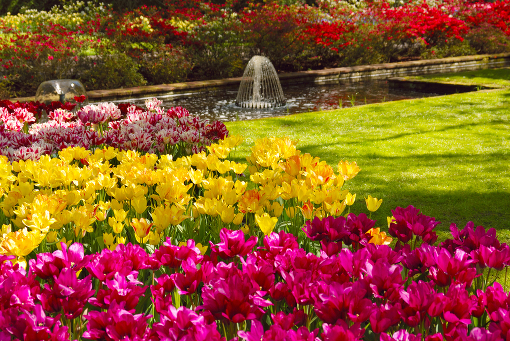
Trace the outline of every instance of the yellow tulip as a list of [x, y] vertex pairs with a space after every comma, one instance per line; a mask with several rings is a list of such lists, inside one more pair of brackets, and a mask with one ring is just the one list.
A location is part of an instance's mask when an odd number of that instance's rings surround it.
[[346, 205], [351, 206], [354, 204], [356, 198], [356, 194], [352, 195], [354, 194], [348, 193], [346, 196], [345, 201]]
[[64, 237], [63, 238], [62, 237], [58, 243], [57, 242], [57, 247], [59, 250], [63, 250], [62, 249], [61, 243], [63, 243], [67, 245], [68, 248], [72, 243], [73, 241], [72, 239], [68, 241], [67, 241], [65, 237]]
[[149, 231], [153, 224], [148, 221], [144, 218], [136, 219], [138, 218], [132, 218], [131, 225], [133, 228], [135, 232], [135, 236], [136, 240], [140, 243], [144, 243], [147, 242], [148, 238]]
[[231, 167], [230, 165], [230, 161], [228, 160], [222, 161], [224, 162], [219, 161], [216, 166], [216, 170], [221, 174], [225, 174], [226, 172], [230, 171]]
[[202, 171], [207, 169], [207, 157], [205, 152], [200, 152], [202, 153], [195, 154], [191, 156], [191, 165], [197, 167], [197, 169], [202, 170]]
[[123, 222], [120, 222], [115, 219], [116, 218], [110, 217], [108, 219], [108, 223], [112, 228], [114, 232], [114, 233], [119, 234], [123, 231], [124, 226]]
[[242, 143], [243, 139], [243, 137], [239, 136], [230, 136], [222, 140], [220, 140], [219, 144], [224, 145], [229, 148], [234, 148]]
[[280, 217], [283, 212], [283, 206], [279, 203], [275, 201], [271, 206], [271, 210], [273, 211], [273, 215], [276, 217]]
[[299, 155], [296, 155], [289, 157], [285, 162], [281, 164], [284, 171], [288, 174], [293, 177], [295, 177], [300, 174], [301, 166], [301, 159]]
[[218, 144], [212, 144], [206, 148], [210, 151], [208, 152], [210, 152], [216, 156], [221, 159], [223, 159], [227, 158], [230, 152], [230, 150], [227, 146], [223, 146]]
[[230, 224], [233, 220], [235, 216], [235, 208], [232, 206], [226, 206], [221, 209], [221, 213], [219, 210], [218, 214], [220, 215], [222, 222], [226, 224]]
[[39, 230], [44, 233], [46, 233], [49, 229], [50, 225], [52, 225], [55, 221], [56, 223], [56, 219], [50, 217], [50, 212], [48, 211], [43, 211], [45, 212], [40, 212], [34, 213], [32, 214], [30, 219], [24, 219], [23, 222], [26, 226], [31, 228], [33, 230]]
[[189, 172], [189, 175], [192, 182], [196, 185], [201, 183], [203, 179], [203, 173], [200, 169], [194, 170], [191, 169], [187, 172]]
[[52, 243], [56, 242], [58, 235], [57, 231], [49, 231], [46, 236], [46, 240], [48, 243]]
[[234, 185], [236, 194], [238, 195], [242, 195], [246, 190], [248, 183], [247, 183], [243, 181], [238, 181], [240, 180], [236, 181]]
[[290, 219], [293, 219], [295, 217], [296, 209], [295, 207], [288, 207], [290, 208], [286, 208], [285, 211], [287, 215]]
[[201, 254], [204, 256], [208, 249], [208, 245], [204, 246], [200, 243], [197, 243], [195, 246], [199, 249]]
[[113, 234], [109, 233], [103, 233], [103, 241], [106, 246], [109, 247], [109, 246], [114, 244], [114, 238]]
[[229, 189], [231, 190], [226, 190], [223, 194], [223, 201], [228, 205], [235, 205], [237, 202], [237, 195], [235, 190], [233, 189]]
[[298, 207], [301, 211], [305, 220], [309, 220], [313, 218], [314, 214], [314, 206], [310, 202], [306, 202], [302, 207]]
[[340, 216], [346, 207], [346, 205], [345, 201], [336, 201], [331, 204], [324, 202], [324, 205], [326, 209], [331, 215], [336, 216]]
[[389, 228], [391, 224], [396, 222], [396, 220], [393, 216], [391, 217], [387, 217], [388, 228]]
[[154, 231], [150, 231], [149, 235], [148, 236], [148, 240], [150, 245], [159, 245], [161, 241], [161, 234], [158, 233]]
[[237, 174], [241, 174], [245, 171], [248, 166], [247, 164], [243, 164], [239, 163], [231, 162], [231, 169]]
[[131, 204], [135, 210], [137, 214], [142, 214], [147, 208], [147, 201], [144, 195], [139, 197], [135, 197], [131, 200]]
[[389, 245], [392, 241], [393, 240], [391, 237], [387, 236], [385, 232], [381, 232], [379, 228], [372, 228], [366, 233], [368, 234], [372, 236], [372, 237], [369, 241], [369, 243], [372, 243], [378, 245]]
[[233, 221], [234, 224], [239, 225], [243, 222], [244, 214], [242, 213], [237, 213], [234, 218]]
[[357, 166], [356, 162], [351, 162], [341, 160], [338, 165], [340, 176], [346, 181], [351, 179], [355, 177], [361, 169]]
[[177, 225], [181, 223], [183, 221], [188, 218], [190, 218], [190, 216], [184, 215], [185, 211], [186, 210], [182, 207], [177, 205], [172, 205], [169, 210], [170, 222], [173, 225]]
[[369, 195], [368, 198], [364, 199], [366, 200], [367, 207], [370, 212], [374, 212], [378, 210], [381, 205], [383, 200], [381, 199], [373, 198], [373, 197]]
[[242, 196], [239, 200], [238, 205], [239, 210], [244, 213], [249, 212], [253, 213], [257, 211], [259, 208], [261, 197], [260, 193], [256, 190], [247, 190]]
[[275, 227], [278, 220], [279, 219], [275, 217], [271, 217], [268, 213], [265, 213], [261, 215], [255, 214], [255, 220], [260, 228], [260, 229], [266, 236], [272, 233]]
[[[29, 231], [25, 228], [13, 232], [9, 232], [3, 235], [0, 239], [0, 254], [13, 255], [19, 257], [23, 257], [27, 255], [33, 251], [42, 241], [45, 237], [45, 234], [41, 234], [39, 230]], [[3, 230], [8, 231], [10, 230], [9, 225], [4, 225]]]
[[155, 225], [158, 232], [160, 232], [167, 228], [171, 223], [170, 209], [169, 208], [164, 206], [165, 205], [159, 205], [161, 206], [157, 206], [151, 214], [153, 221], [154, 225]]
[[242, 226], [241, 225], [240, 230], [246, 235], [250, 234], [249, 233], [249, 226], [247, 224]]
[[118, 222], [122, 222], [125, 221], [128, 212], [123, 210], [124, 209], [113, 209], [114, 214], [115, 218]]

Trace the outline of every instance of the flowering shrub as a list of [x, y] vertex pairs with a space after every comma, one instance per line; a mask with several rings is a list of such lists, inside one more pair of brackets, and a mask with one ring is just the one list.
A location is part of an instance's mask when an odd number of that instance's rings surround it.
[[139, 246], [129, 244], [87, 255], [82, 244], [74, 243], [51, 253], [40, 253], [29, 262], [29, 273], [19, 264], [12, 265], [13, 256], [0, 256], [0, 334], [3, 339], [46, 340], [64, 340], [82, 338], [90, 340], [185, 340], [230, 340], [236, 337], [243, 340], [359, 340], [375, 337], [385, 340], [504, 340], [510, 331], [509, 296], [500, 283], [491, 281], [490, 270], [501, 271], [510, 262], [510, 248], [496, 239], [494, 229], [487, 230], [470, 222], [461, 230], [451, 225], [452, 236], [438, 246], [424, 242], [418, 247], [414, 242], [425, 240], [424, 235], [434, 236], [435, 219], [421, 214], [413, 206], [395, 209], [389, 228], [398, 239], [396, 247], [368, 241], [367, 233], [375, 223], [363, 214], [313, 219], [304, 228], [310, 243], [318, 246], [318, 240], [339, 244], [336, 251], [327, 253], [323, 243], [320, 253], [305, 252], [294, 235], [282, 231], [267, 234], [261, 242], [253, 236], [246, 239], [242, 231], [221, 230], [219, 243], [210, 242], [210, 252], [204, 252], [192, 239], [176, 246], [170, 238], [150, 253]]

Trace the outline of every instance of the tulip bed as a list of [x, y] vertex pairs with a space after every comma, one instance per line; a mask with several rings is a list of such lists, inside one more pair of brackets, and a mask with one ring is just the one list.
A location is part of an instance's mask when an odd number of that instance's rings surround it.
[[[128, 105], [124, 110], [110, 103], [80, 108], [75, 114], [59, 107], [48, 114], [54, 126], [67, 128], [70, 122], [102, 137], [121, 127], [131, 127], [121, 147], [101, 143], [88, 145], [54, 145], [46, 154], [27, 157], [0, 156], [0, 220], [3, 225], [0, 240], [0, 339], [47, 340], [330, 340], [502, 340], [510, 337], [510, 297], [505, 286], [494, 281], [495, 275], [506, 279], [506, 268], [510, 262], [510, 248], [497, 240], [496, 231], [469, 223], [462, 229], [452, 224], [451, 237], [438, 244], [434, 229], [440, 223], [411, 206], [393, 209], [386, 234], [369, 215], [379, 209], [382, 201], [369, 196], [366, 201], [369, 214], [349, 212], [356, 196], [343, 186], [361, 170], [354, 162], [340, 161], [337, 173], [324, 161], [296, 149], [296, 143], [287, 138], [266, 138], [255, 142], [246, 164], [228, 160], [243, 138], [228, 135], [226, 129], [196, 150], [187, 146], [196, 142], [177, 142], [182, 148], [174, 150], [172, 139], [162, 149], [155, 138], [147, 149], [134, 150], [130, 148], [137, 131], [171, 120], [178, 129], [193, 119], [182, 109], [164, 110], [156, 99], [146, 102], [146, 110]], [[28, 140], [42, 130], [25, 111], [6, 108], [1, 119], [13, 122], [2, 126], [3, 140], [15, 140], [24, 129]]]

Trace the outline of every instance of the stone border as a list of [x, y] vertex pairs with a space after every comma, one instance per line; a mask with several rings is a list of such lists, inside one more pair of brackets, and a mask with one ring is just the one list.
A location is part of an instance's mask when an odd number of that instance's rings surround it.
[[[452, 72], [510, 66], [510, 52], [502, 54], [453, 57], [440, 59], [400, 62], [337, 68], [279, 74], [280, 82], [284, 84], [308, 83], [313, 82], [318, 83], [340, 81], [356, 81], [368, 78], [379, 79], [386, 79], [392, 77]], [[176, 94], [188, 92], [211, 91], [228, 88], [237, 88], [241, 81], [242, 77], [219, 80], [213, 80], [157, 85], [105, 90], [92, 90], [87, 92], [90, 101], [97, 101], [113, 100], [123, 98], [127, 98]], [[22, 102], [33, 101], [34, 97], [12, 98], [11, 101], [18, 101]]]

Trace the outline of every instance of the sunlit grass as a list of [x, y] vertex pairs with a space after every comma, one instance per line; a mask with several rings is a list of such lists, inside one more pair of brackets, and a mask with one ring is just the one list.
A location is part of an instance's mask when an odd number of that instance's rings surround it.
[[499, 90], [394, 102], [266, 119], [227, 123], [231, 134], [245, 136], [245, 142], [236, 155], [240, 159], [248, 155], [250, 146], [254, 140], [268, 136], [286, 136], [299, 141], [298, 148], [304, 153], [309, 153], [326, 161], [335, 168], [340, 160], [356, 161], [362, 170], [357, 177], [347, 183], [346, 187], [357, 193], [357, 201], [353, 207], [354, 212], [367, 212], [363, 198], [369, 195], [384, 199], [382, 207], [372, 217], [378, 220], [378, 226], [386, 227], [386, 218], [395, 207], [412, 205], [443, 223], [438, 227], [441, 240], [446, 238], [451, 222], [463, 227], [469, 220], [486, 228], [495, 227], [504, 243], [510, 241], [510, 124], [510, 90]]
[[407, 79], [412, 80], [412, 79], [429, 81], [434, 82], [453, 83], [457, 84], [474, 85], [497, 88], [506, 87], [510, 87], [510, 68], [502, 68], [498, 69], [490, 69], [449, 73], [426, 75], [421, 76], [405, 77]]

